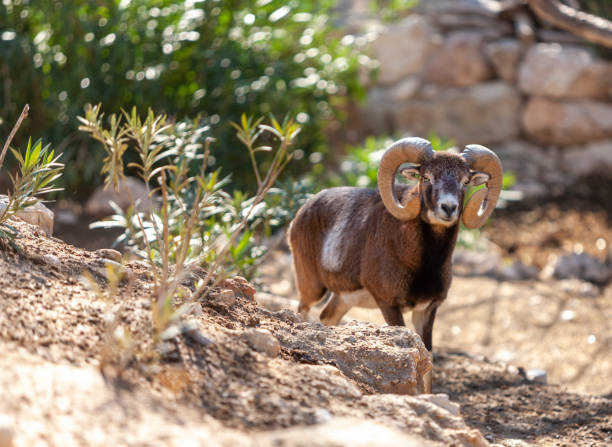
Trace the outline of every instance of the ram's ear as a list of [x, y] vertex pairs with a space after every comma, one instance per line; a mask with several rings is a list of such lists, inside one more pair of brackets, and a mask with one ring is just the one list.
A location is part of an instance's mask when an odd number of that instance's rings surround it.
[[411, 167], [409, 168], [404, 168], [400, 170], [400, 175], [401, 175], [406, 178], [411, 179], [418, 179], [420, 176], [420, 171], [418, 167]]
[[478, 186], [487, 183], [490, 179], [492, 177], [488, 174], [484, 172], [473, 172], [470, 177], [469, 183], [467, 183], [471, 186]]

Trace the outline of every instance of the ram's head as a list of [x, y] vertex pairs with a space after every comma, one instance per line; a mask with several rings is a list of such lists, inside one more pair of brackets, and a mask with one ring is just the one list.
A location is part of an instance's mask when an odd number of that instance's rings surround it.
[[[378, 187], [385, 207], [395, 217], [401, 220], [411, 220], [419, 216], [428, 223], [435, 225], [450, 226], [456, 224], [461, 216], [466, 228], [478, 228], [484, 224], [495, 208], [502, 187], [502, 167], [498, 157], [491, 150], [479, 145], [468, 145], [462, 153], [434, 152], [429, 141], [419, 138], [406, 138], [393, 143], [385, 152], [381, 160], [378, 172]], [[400, 203], [397, 198], [394, 183], [395, 175], [399, 167], [408, 162], [414, 167], [402, 169], [402, 175], [416, 178], [418, 182]], [[473, 194], [462, 209], [466, 185], [475, 186], [485, 184], [484, 188]]]

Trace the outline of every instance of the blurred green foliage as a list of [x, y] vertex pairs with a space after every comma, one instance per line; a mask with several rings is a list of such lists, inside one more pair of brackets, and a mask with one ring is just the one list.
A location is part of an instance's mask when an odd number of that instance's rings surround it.
[[[327, 187], [338, 186], [354, 186], [370, 188], [376, 188], [377, 184], [378, 166], [385, 149], [392, 144], [395, 140], [389, 137], [377, 137], [371, 136], [366, 138], [362, 145], [348, 147], [346, 155], [340, 164], [338, 172], [327, 175], [324, 179], [324, 183], [318, 182], [317, 190]], [[455, 142], [451, 139], [444, 139], [438, 136], [434, 133], [430, 132], [427, 137], [435, 151], [449, 149], [455, 146]], [[396, 175], [396, 181], [405, 182], [407, 181], [402, 175]], [[311, 176], [312, 182], [316, 178], [322, 178], [319, 176]]]
[[[217, 164], [233, 174], [237, 187], [244, 187], [251, 168], [247, 153], [237, 148], [238, 143], [228, 123], [239, 119], [241, 112], [251, 115], [272, 114], [280, 117], [291, 114], [302, 127], [301, 142], [304, 155], [324, 150], [325, 128], [333, 119], [339, 119], [338, 102], [361, 97], [364, 93], [357, 76], [360, 67], [373, 67], [372, 61], [360, 51], [366, 41], [332, 31], [330, 13], [335, 1], [227, 0], [126, 0], [103, 1], [81, 0], [4, 0], [0, 6], [0, 120], [9, 122], [26, 102], [32, 106], [31, 121], [23, 133], [54, 141], [66, 164], [65, 180], [71, 194], [79, 187], [83, 193], [101, 180], [99, 169], [105, 151], [77, 132], [76, 117], [87, 103], [102, 103], [112, 111], [135, 106], [142, 113], [149, 107], [179, 120], [200, 114], [217, 140], [214, 156]], [[304, 169], [308, 164], [305, 157], [293, 164], [293, 169]]]

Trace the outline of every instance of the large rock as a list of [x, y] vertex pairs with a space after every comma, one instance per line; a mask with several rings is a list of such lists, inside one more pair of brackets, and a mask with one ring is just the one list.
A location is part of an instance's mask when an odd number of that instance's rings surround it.
[[334, 418], [328, 422], [307, 427], [299, 427], [286, 430], [279, 430], [258, 435], [258, 445], [265, 446], [322, 447], [351, 445], [349, 447], [368, 447], [376, 445], [382, 447], [431, 447], [432, 444], [418, 437], [405, 434], [400, 431], [375, 422], [350, 418]]
[[554, 267], [554, 276], [559, 279], [576, 278], [591, 282], [602, 286], [608, 283], [612, 275], [612, 272], [609, 266], [595, 258], [585, 253], [578, 254], [574, 253], [560, 258]]
[[425, 93], [417, 100], [396, 104], [392, 110], [394, 129], [401, 131], [409, 131], [417, 135], [426, 135], [432, 130], [441, 136], [454, 139], [458, 144], [478, 143], [487, 144], [515, 138], [520, 132], [519, 121], [521, 98], [517, 90], [501, 80], [479, 84], [468, 88], [459, 88], [439, 89], [434, 87], [425, 89]]
[[423, 377], [432, 367], [430, 356], [418, 335], [405, 327], [383, 327], [377, 328], [372, 324], [351, 322], [339, 327], [326, 327], [319, 323], [301, 323], [296, 325], [298, 332], [279, 329], [273, 332], [283, 347], [308, 353], [310, 361], [335, 365], [345, 376], [370, 386], [376, 391], [386, 393], [415, 394], [423, 392]]
[[496, 145], [493, 149], [500, 158], [505, 171], [513, 173], [517, 181], [511, 189], [521, 193], [525, 202], [532, 202], [548, 197], [562, 195], [571, 182], [563, 168], [562, 155], [564, 151], [558, 148], [552, 147], [544, 148], [526, 141], [518, 140], [513, 140]]
[[501, 10], [501, 6], [499, 2], [486, 0], [428, 0], [426, 1], [421, 1], [414, 7], [414, 11], [433, 16], [448, 13], [470, 16], [477, 16], [495, 18]]
[[492, 77], [493, 71], [484, 54], [482, 37], [479, 33], [469, 32], [459, 32], [453, 34], [447, 39], [439, 52], [434, 55], [428, 68], [428, 80], [433, 83], [446, 86], [470, 86], [486, 80]]
[[140, 211], [150, 211], [154, 205], [153, 201], [149, 196], [149, 192], [144, 183], [139, 179], [132, 177], [126, 177], [119, 185], [119, 190], [115, 191], [112, 187], [107, 188], [101, 187], [95, 190], [86, 203], [85, 208], [88, 215], [99, 218], [115, 214], [109, 202], [114, 202], [124, 211], [137, 202], [137, 209]]
[[393, 119], [392, 114], [395, 107], [393, 102], [392, 89], [388, 88], [376, 87], [369, 91], [366, 102], [361, 110], [363, 126], [366, 134], [383, 135], [394, 134], [393, 123]]
[[[34, 204], [16, 212], [15, 211], [15, 216], [32, 225], [38, 226], [44, 231], [47, 236], [52, 236], [53, 232], [54, 217], [54, 213], [41, 202], [39, 201]], [[7, 206], [9, 199], [7, 195], [0, 195], [0, 213], [4, 212]]]
[[389, 26], [374, 43], [374, 54], [380, 64], [379, 83], [384, 84], [392, 84], [410, 75], [423, 71], [430, 55], [439, 39], [435, 32], [421, 16], [413, 14], [400, 22]]
[[521, 43], [515, 39], [505, 39], [492, 42], [485, 46], [485, 53], [491, 62], [497, 75], [502, 79], [509, 83], [514, 83], [516, 79], [517, 69], [522, 51]]
[[612, 178], [612, 139], [574, 147], [570, 147], [563, 151], [561, 160], [565, 172], [573, 179], [578, 179], [595, 173], [599, 174], [603, 174]]
[[608, 98], [612, 90], [612, 64], [596, 58], [589, 50], [578, 47], [562, 46], [555, 43], [541, 43], [533, 46], [528, 52], [519, 70], [519, 85], [522, 91], [529, 94], [547, 96], [558, 98]]
[[568, 102], [557, 101], [541, 97], [533, 97], [527, 102], [522, 115], [522, 124], [526, 134], [532, 139], [539, 143], [565, 145], [579, 144], [608, 138], [612, 138], [612, 104], [587, 100]]

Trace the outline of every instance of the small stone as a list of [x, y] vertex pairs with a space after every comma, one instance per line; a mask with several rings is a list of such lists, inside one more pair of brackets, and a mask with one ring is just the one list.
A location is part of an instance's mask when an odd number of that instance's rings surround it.
[[326, 423], [332, 420], [332, 415], [328, 410], [321, 408], [319, 408], [314, 411], [313, 417], [314, 421], [315, 424]]
[[283, 309], [276, 312], [272, 315], [279, 319], [286, 322], [296, 323], [300, 321], [301, 321], [301, 317], [297, 314], [289, 309]]
[[102, 248], [104, 249], [99, 249], [95, 251], [95, 253], [98, 257], [118, 262], [120, 262], [122, 257], [121, 253], [119, 251], [112, 249]]
[[248, 330], [244, 333], [244, 337], [249, 345], [258, 352], [264, 353], [270, 357], [276, 357], [280, 351], [280, 343], [270, 332], [264, 329], [259, 329], [253, 328]]
[[235, 295], [252, 300], [254, 300], [254, 296], [256, 292], [255, 287], [244, 278], [240, 276], [235, 276], [235, 277], [223, 280], [219, 282], [219, 286], [229, 290], [233, 291]]
[[229, 289], [225, 289], [223, 290], [222, 290], [216, 295], [215, 300], [218, 303], [222, 304], [226, 306], [231, 306], [235, 304], [236, 302], [236, 296], [233, 290]]
[[442, 394], [432, 394], [420, 395], [421, 398], [430, 402], [440, 407], [449, 412], [454, 416], [460, 416], [460, 405], [456, 403], [449, 400], [449, 395], [440, 393]]
[[[30, 224], [38, 227], [44, 231], [47, 237], [52, 236], [53, 232], [54, 213], [41, 202], [36, 202], [36, 203], [16, 212], [15, 216]], [[0, 213], [3, 212], [7, 205], [8, 201], [8, 196], [4, 195], [0, 195]]]
[[123, 279], [130, 279], [133, 274], [132, 270], [128, 267], [122, 264], [115, 261], [104, 259], [102, 265], [89, 265], [88, 268], [91, 272], [95, 273], [103, 278], [108, 281], [109, 279], [109, 271], [108, 266], [114, 268], [115, 273], [123, 275]]
[[528, 380], [536, 383], [545, 384], [547, 383], [547, 375], [546, 371], [540, 369], [534, 368], [535, 369], [530, 369], [526, 371], [526, 377]]
[[200, 324], [195, 320], [190, 320], [183, 323], [182, 324], [180, 329], [182, 333], [193, 341], [203, 346], [208, 346], [214, 343], [214, 341], [208, 337], [203, 334], [200, 330]]
[[56, 255], [49, 253], [46, 254], [42, 256], [43, 259], [46, 263], [55, 267], [59, 267], [61, 264], [60, 260]]
[[162, 342], [156, 345], [156, 349], [159, 354], [163, 360], [168, 361], [179, 361], [181, 357], [180, 352], [178, 348], [175, 343], [171, 342]]
[[519, 373], [519, 368], [513, 365], [508, 365], [506, 369], [507, 372], [513, 375], [518, 375]]

